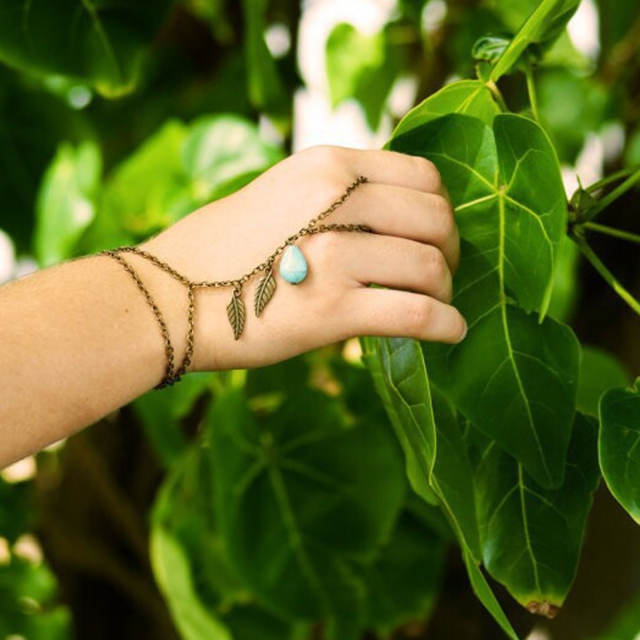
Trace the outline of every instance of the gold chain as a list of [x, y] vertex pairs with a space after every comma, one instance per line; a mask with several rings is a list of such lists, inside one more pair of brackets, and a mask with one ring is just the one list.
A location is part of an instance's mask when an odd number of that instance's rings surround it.
[[[360, 176], [344, 190], [343, 194], [296, 233], [290, 236], [272, 252], [268, 258], [240, 277], [234, 280], [204, 281], [193, 281], [177, 271], [168, 264], [148, 252], [133, 246], [125, 246], [110, 250], [105, 250], [97, 254], [109, 256], [118, 261], [132, 278], [151, 308], [156, 319], [164, 341], [167, 361], [164, 378], [155, 388], [159, 389], [177, 382], [186, 372], [192, 361], [194, 349], [195, 297], [195, 289], [233, 287], [232, 300], [226, 308], [234, 334], [234, 339], [238, 339], [243, 331], [246, 313], [242, 295], [242, 288], [245, 283], [258, 273], [265, 273], [259, 286], [260, 300], [256, 299], [255, 308], [256, 316], [260, 313], [273, 294], [275, 287], [272, 271], [274, 262], [288, 247], [304, 236], [333, 231], [358, 232], [372, 232], [368, 226], [360, 224], [318, 224], [344, 203], [358, 186], [368, 181], [366, 177]], [[187, 317], [188, 324], [185, 353], [184, 357], [179, 367], [175, 369], [175, 352], [164, 316], [135, 270], [123, 257], [124, 253], [135, 254], [145, 259], [170, 275], [186, 287], [188, 304]]]

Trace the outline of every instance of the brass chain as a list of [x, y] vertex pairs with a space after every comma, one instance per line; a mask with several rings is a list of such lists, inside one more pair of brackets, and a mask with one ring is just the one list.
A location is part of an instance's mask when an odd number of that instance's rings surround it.
[[[290, 245], [304, 236], [333, 231], [343, 232], [372, 232], [368, 226], [360, 224], [317, 224], [343, 204], [357, 187], [368, 181], [366, 177], [361, 176], [350, 184], [340, 197], [331, 203], [328, 207], [313, 218], [302, 228], [277, 247], [268, 258], [237, 279], [212, 281], [192, 281], [165, 262], [144, 250], [134, 246], [125, 246], [103, 251], [98, 254], [109, 256], [118, 261], [129, 274], [142, 293], [153, 312], [159, 326], [165, 345], [167, 361], [164, 379], [154, 388], [159, 389], [177, 382], [186, 372], [192, 361], [194, 349], [195, 299], [195, 289], [233, 287], [233, 295], [240, 297], [243, 285], [255, 275], [262, 272], [268, 273], [272, 268], [275, 261], [285, 250]], [[165, 319], [150, 293], [134, 269], [121, 255], [126, 253], [133, 254], [145, 259], [170, 275], [187, 288], [187, 332], [185, 354], [179, 367], [175, 369], [175, 352]]]

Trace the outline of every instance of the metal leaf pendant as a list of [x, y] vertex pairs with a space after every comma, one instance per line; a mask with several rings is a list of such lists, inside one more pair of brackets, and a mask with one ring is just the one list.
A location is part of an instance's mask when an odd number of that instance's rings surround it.
[[233, 330], [234, 339], [238, 340], [242, 333], [244, 328], [246, 316], [245, 304], [244, 303], [240, 296], [240, 292], [234, 291], [231, 300], [227, 306], [227, 313], [229, 321]]
[[259, 317], [265, 307], [272, 297], [276, 287], [276, 282], [271, 267], [260, 280], [255, 293], [254, 304], [255, 315]]

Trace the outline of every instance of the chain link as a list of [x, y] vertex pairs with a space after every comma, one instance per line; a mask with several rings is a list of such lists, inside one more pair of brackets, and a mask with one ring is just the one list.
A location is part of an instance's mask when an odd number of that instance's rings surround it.
[[[129, 274], [142, 293], [153, 312], [160, 329], [164, 341], [167, 360], [164, 379], [154, 388], [159, 389], [177, 382], [186, 372], [192, 361], [194, 351], [195, 289], [233, 287], [233, 295], [240, 296], [244, 284], [258, 273], [266, 272], [272, 268], [275, 261], [287, 247], [304, 236], [333, 231], [342, 232], [372, 232], [368, 226], [360, 224], [317, 224], [343, 204], [357, 187], [368, 181], [366, 177], [361, 176], [350, 184], [340, 197], [331, 203], [328, 207], [313, 218], [306, 225], [276, 248], [268, 258], [240, 277], [234, 280], [202, 281], [192, 281], [165, 262], [146, 251], [134, 246], [125, 246], [103, 251], [97, 255], [109, 256], [118, 261]], [[175, 369], [175, 352], [165, 319], [150, 293], [134, 269], [121, 255], [127, 253], [136, 255], [150, 262], [171, 276], [187, 288], [187, 330], [185, 354], [179, 367]]]

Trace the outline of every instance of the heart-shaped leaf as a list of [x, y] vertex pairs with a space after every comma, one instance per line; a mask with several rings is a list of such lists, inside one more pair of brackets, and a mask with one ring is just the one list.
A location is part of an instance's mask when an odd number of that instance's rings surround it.
[[474, 424], [524, 464], [526, 470], [542, 485], [548, 487], [561, 485], [573, 418], [579, 354], [578, 344], [570, 329], [548, 318], [542, 324], [524, 311], [544, 310], [549, 297], [555, 255], [566, 226], [566, 203], [556, 155], [545, 133], [534, 122], [516, 115], [497, 115], [492, 129], [476, 118], [455, 114], [431, 121], [391, 140], [391, 149], [426, 157], [436, 163], [450, 192], [462, 240], [462, 260], [454, 281], [454, 303], [468, 320], [469, 333], [459, 346], [425, 345], [431, 373], [437, 385]]
[[408, 112], [399, 122], [392, 135], [392, 140], [434, 119], [453, 113], [465, 114], [478, 118], [488, 125], [492, 124], [494, 117], [501, 112], [490, 91], [484, 83], [478, 80], [460, 80], [447, 85], [421, 102]]
[[474, 479], [484, 564], [491, 575], [506, 586], [510, 593], [532, 613], [553, 617], [563, 603], [573, 581], [577, 568], [586, 520], [599, 479], [596, 451], [596, 422], [576, 413], [563, 486], [557, 489], [548, 490], [538, 485], [524, 470], [522, 465], [471, 426], [466, 430], [466, 438], [471, 448], [471, 458], [474, 463]]
[[215, 486], [217, 520], [233, 569], [260, 601], [276, 614], [292, 620], [329, 620], [328, 637], [349, 640], [360, 637], [366, 613], [366, 591], [361, 564], [374, 559], [374, 553], [389, 536], [403, 503], [406, 489], [400, 452], [387, 428], [374, 422], [347, 427], [338, 402], [316, 391], [300, 388], [296, 398], [287, 401], [272, 413], [259, 419], [252, 413], [241, 390], [230, 390], [216, 399], [208, 421]]
[[600, 401], [599, 411], [600, 421], [599, 448], [599, 460], [603, 476], [610, 491], [618, 501], [635, 521], [640, 525], [640, 446], [640, 377], [633, 388], [619, 388], [610, 390], [604, 394]]

